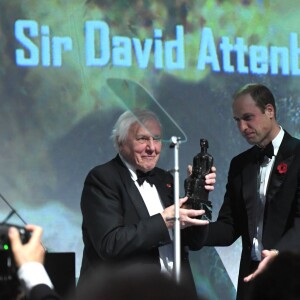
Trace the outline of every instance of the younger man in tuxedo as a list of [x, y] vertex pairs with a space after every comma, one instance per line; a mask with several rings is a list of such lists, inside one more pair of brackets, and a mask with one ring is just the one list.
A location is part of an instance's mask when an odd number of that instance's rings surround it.
[[242, 252], [239, 275], [237, 295], [237, 299], [245, 299], [250, 281], [265, 268], [269, 261], [281, 251], [290, 250], [300, 250], [300, 141], [290, 136], [276, 121], [276, 107], [274, 97], [271, 92], [266, 86], [259, 84], [248, 84], [235, 94], [232, 106], [233, 116], [242, 135], [253, 147], [233, 158], [230, 165], [224, 200], [216, 222], [210, 223], [208, 227], [208, 237], [205, 245], [210, 246], [226, 246], [231, 244], [240, 237], [242, 238]]

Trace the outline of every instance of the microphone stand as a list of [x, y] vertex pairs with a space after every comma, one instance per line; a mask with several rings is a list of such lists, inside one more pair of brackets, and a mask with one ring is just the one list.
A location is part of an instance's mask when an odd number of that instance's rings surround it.
[[19, 214], [10, 204], [0, 192], [0, 197], [7, 205], [11, 210], [11, 211], [8, 215], [0, 224], [6, 224], [9, 219], [10, 219], [15, 213], [18, 217], [24, 224], [24, 225], [28, 224], [26, 222]]
[[180, 284], [181, 272], [181, 247], [180, 224], [180, 215], [179, 211], [180, 207], [179, 202], [179, 166], [179, 151], [180, 137], [174, 137], [174, 135], [171, 139], [171, 143], [170, 148], [174, 148], [174, 205], [175, 209], [174, 222], [174, 268], [173, 270], [176, 282]]

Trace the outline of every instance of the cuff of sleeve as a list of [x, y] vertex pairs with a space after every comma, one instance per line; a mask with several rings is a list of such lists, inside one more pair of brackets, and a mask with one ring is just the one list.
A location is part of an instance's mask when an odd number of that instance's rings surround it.
[[49, 287], [53, 289], [53, 285], [44, 267], [41, 263], [35, 262], [30, 262], [23, 264], [18, 270], [18, 276], [20, 280], [24, 283], [27, 290], [29, 291], [35, 286], [39, 284], [45, 284], [49, 286]]

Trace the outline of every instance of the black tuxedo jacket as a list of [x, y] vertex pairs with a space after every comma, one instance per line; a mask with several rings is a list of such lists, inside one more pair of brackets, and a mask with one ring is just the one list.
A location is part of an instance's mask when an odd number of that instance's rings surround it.
[[[81, 201], [81, 207], [83, 219], [82, 229], [84, 248], [79, 285], [88, 270], [97, 265], [110, 263], [149, 264], [160, 270], [158, 247], [172, 242], [161, 214], [150, 216], [139, 192], [132, 179], [129, 171], [118, 156], [107, 163], [96, 167], [89, 172], [85, 181]], [[190, 227], [183, 230], [181, 235], [182, 249], [182, 277], [195, 289], [188, 260], [188, 253], [185, 246], [192, 250], [198, 250], [202, 245], [202, 227]], [[171, 174], [159, 168], [155, 168], [155, 185], [165, 207], [173, 205], [173, 178]]]
[[[242, 278], [250, 274], [251, 251], [253, 238], [255, 233], [255, 222], [257, 214], [257, 177], [259, 166], [257, 159], [257, 147], [253, 147], [232, 159], [228, 175], [228, 179], [224, 201], [221, 208], [216, 222], [210, 223], [208, 230], [208, 237], [205, 244], [209, 246], [226, 246], [232, 244], [235, 240], [241, 236], [242, 240], [242, 252], [239, 275], [237, 298], [244, 299], [244, 293], [245, 285]], [[292, 137], [286, 131], [283, 140], [281, 144], [272, 169], [267, 189], [262, 242], [265, 249], [278, 249], [279, 251], [290, 250], [300, 250], [300, 141]]]
[[48, 286], [44, 284], [41, 284], [34, 286], [30, 292], [29, 296], [29, 300], [61, 300], [61, 298], [57, 295], [55, 291], [53, 290]]

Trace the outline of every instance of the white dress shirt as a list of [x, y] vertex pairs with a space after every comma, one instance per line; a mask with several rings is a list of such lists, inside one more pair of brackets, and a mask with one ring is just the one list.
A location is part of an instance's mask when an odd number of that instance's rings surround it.
[[265, 157], [260, 167], [258, 178], [258, 199], [259, 201], [257, 213], [257, 221], [256, 232], [255, 236], [253, 240], [253, 244], [251, 256], [252, 260], [256, 261], [260, 261], [262, 259], [261, 254], [262, 250], [264, 250], [262, 243], [263, 224], [264, 218], [264, 214], [266, 197], [266, 193], [269, 181], [270, 175], [272, 171], [274, 163], [276, 157], [281, 143], [283, 139], [284, 134], [284, 130], [280, 127], [280, 131], [272, 142], [274, 150], [274, 155], [272, 159]]
[[[162, 202], [155, 186], [156, 185], [151, 185], [146, 181], [140, 186], [137, 181], [137, 176], [135, 170], [131, 165], [126, 162], [124, 158], [120, 154], [120, 157], [131, 173], [131, 177], [139, 191], [143, 199], [148, 211], [149, 215], [152, 216], [156, 214], [162, 213], [164, 209]], [[158, 247], [161, 267], [161, 272], [167, 272], [171, 273], [173, 269], [174, 257], [174, 252], [173, 243], [171, 243], [166, 245]], [[170, 237], [173, 241], [173, 232], [170, 228], [169, 230]]]
[[23, 284], [24, 284], [27, 291], [28, 292], [35, 286], [39, 284], [45, 284], [49, 286], [49, 287], [53, 289], [53, 285], [43, 265], [43, 264], [36, 262], [28, 262], [24, 264], [19, 268], [17, 273], [20, 280]]

